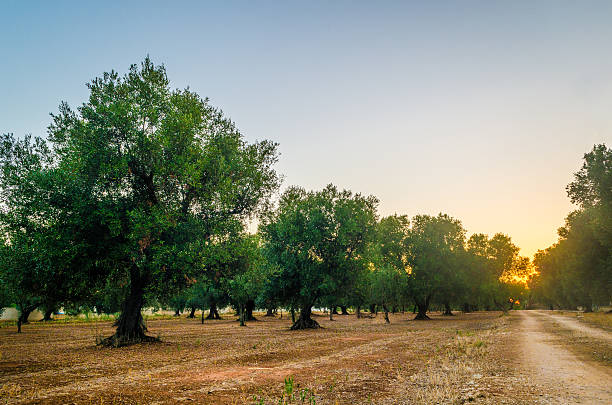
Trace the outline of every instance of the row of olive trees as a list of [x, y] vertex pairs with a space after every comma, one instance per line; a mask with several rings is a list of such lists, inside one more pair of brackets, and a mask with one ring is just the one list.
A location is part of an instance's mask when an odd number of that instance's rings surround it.
[[292, 327], [296, 329], [318, 327], [317, 322], [311, 318], [311, 311], [314, 306], [334, 307], [344, 304], [359, 309], [364, 306], [378, 305], [384, 312], [387, 321], [389, 309], [414, 305], [418, 311], [415, 319], [428, 319], [427, 312], [433, 303], [443, 305], [450, 316], [452, 307], [494, 309], [507, 310], [522, 292], [522, 282], [513, 282], [510, 276], [526, 270], [529, 260], [518, 256], [518, 249], [506, 235], [498, 234], [489, 239], [485, 234], [475, 234], [466, 240], [466, 232], [459, 221], [443, 214], [437, 216], [419, 215], [410, 220], [405, 216], [391, 216], [378, 220], [376, 212], [377, 199], [339, 190], [330, 185], [318, 192], [308, 192], [300, 188], [291, 188], [282, 195], [278, 208], [264, 216], [261, 228], [262, 248], [271, 268], [276, 268], [270, 274], [264, 293], [274, 301], [286, 307], [299, 309], [300, 315]]
[[580, 207], [567, 216], [564, 227], [558, 229], [559, 239], [554, 245], [536, 254], [534, 262], [539, 274], [529, 282], [535, 299], [552, 307], [574, 309], [579, 306], [590, 312], [594, 306], [610, 305], [612, 298], [612, 150], [604, 145], [596, 145], [591, 152], [585, 154], [583, 167], [575, 175], [574, 181], [568, 185], [567, 191], [571, 201]]
[[[133, 65], [124, 77], [112, 71], [89, 83], [89, 99], [74, 111], [63, 103], [49, 128], [48, 138], [16, 138], [8, 134], [0, 138], [0, 238], [0, 306], [15, 304], [21, 312], [19, 326], [34, 308], [42, 308], [48, 315], [57, 307], [88, 307], [106, 311], [120, 311], [115, 333], [101, 343], [116, 346], [150, 340], [141, 313], [142, 307], [183, 301], [194, 310], [208, 308], [212, 317], [218, 316], [217, 307], [233, 304], [243, 320], [251, 318], [255, 306], [266, 308], [284, 307], [300, 313], [292, 328], [317, 327], [310, 314], [313, 306], [379, 306], [385, 308], [413, 303], [418, 307], [418, 319], [424, 318], [431, 302], [470, 308], [505, 307], [510, 295], [500, 277], [518, 263], [517, 249], [506, 236], [473, 236], [467, 241], [461, 223], [447, 216], [390, 217], [379, 221], [376, 213], [377, 199], [329, 187], [313, 193], [293, 186], [282, 195], [276, 209], [270, 209], [271, 196], [277, 191], [281, 180], [273, 167], [278, 158], [277, 144], [267, 141], [247, 143], [231, 121], [190, 90], [171, 90], [164, 66], [156, 66], [147, 58], [140, 66]], [[246, 235], [245, 221], [255, 215], [262, 217], [259, 236]]]

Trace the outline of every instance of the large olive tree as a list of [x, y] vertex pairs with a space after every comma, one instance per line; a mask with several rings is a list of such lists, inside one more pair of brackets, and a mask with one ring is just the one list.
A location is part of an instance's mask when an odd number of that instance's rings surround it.
[[[248, 144], [232, 122], [191, 90], [171, 90], [164, 66], [155, 66], [148, 57], [139, 65], [133, 65], [124, 77], [112, 71], [88, 83], [90, 98], [75, 111], [63, 103], [48, 130], [53, 159], [47, 170], [59, 171], [73, 184], [79, 184], [79, 201], [57, 201], [57, 211], [77, 218], [84, 228], [95, 229], [95, 240], [89, 240], [94, 245], [105, 249], [91, 249], [85, 270], [74, 267], [71, 271], [88, 271], [87, 278], [93, 282], [110, 278], [127, 284], [127, 290], [115, 334], [101, 343], [116, 346], [149, 340], [141, 313], [147, 297], [157, 297], [174, 293], [201, 271], [207, 244], [259, 210], [279, 185], [279, 177], [272, 167], [277, 159], [277, 145], [267, 140]], [[55, 204], [53, 192], [46, 203]], [[33, 218], [40, 213], [30, 212]]]

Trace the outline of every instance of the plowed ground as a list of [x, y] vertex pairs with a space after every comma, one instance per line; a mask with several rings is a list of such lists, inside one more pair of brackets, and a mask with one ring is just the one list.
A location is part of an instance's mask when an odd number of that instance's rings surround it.
[[382, 316], [360, 319], [353, 315], [337, 316], [333, 322], [321, 315], [315, 317], [324, 329], [291, 332], [288, 318], [256, 316], [260, 319], [240, 328], [234, 317], [201, 323], [196, 319], [148, 320], [149, 334], [160, 336], [162, 342], [115, 349], [95, 346], [96, 337], [110, 335], [113, 330], [111, 322], [61, 324], [52, 322], [25, 324], [22, 334], [17, 334], [14, 327], [0, 328], [0, 402], [12, 404], [23, 403], [46, 404], [156, 404], [177, 403], [212, 404], [271, 404], [286, 403], [324, 404], [479, 403], [532, 403], [541, 397], [546, 388], [533, 382], [528, 370], [522, 369], [522, 336], [519, 329], [524, 317], [514, 314], [503, 316], [497, 312], [480, 312], [446, 317], [432, 313], [432, 321], [412, 321], [413, 314], [392, 314], [390, 324], [385, 324]]

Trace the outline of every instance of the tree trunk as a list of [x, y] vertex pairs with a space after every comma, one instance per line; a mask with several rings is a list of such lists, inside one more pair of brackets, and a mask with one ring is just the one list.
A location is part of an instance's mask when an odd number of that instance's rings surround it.
[[215, 302], [212, 302], [210, 308], [209, 314], [206, 319], [211, 319], [209, 320], [216, 319], [221, 319], [217, 309], [216, 304]]
[[329, 320], [331, 321], [335, 320], [333, 318], [333, 312], [330, 307], [329, 316]]
[[54, 310], [53, 308], [49, 309], [46, 309], [44, 313], [43, 321], [51, 321]]
[[349, 315], [348, 311], [347, 310], [347, 306], [341, 306], [341, 315]]
[[272, 307], [268, 308], [267, 307], [267, 311], [265, 316], [268, 317], [273, 317], [274, 315], [274, 308], [270, 308]]
[[376, 311], [376, 306], [375, 304], [371, 304], [370, 307], [370, 314], [374, 314]]
[[20, 306], [20, 312], [17, 323], [18, 333], [21, 333], [21, 326], [24, 324], [28, 323], [28, 321], [29, 315], [38, 307], [37, 303], [32, 305]]
[[201, 314], [201, 324], [204, 324], [204, 320], [205, 318], [204, 313], [204, 309], [202, 309]]
[[180, 316], [180, 311], [178, 308], [176, 309], [175, 310], [174, 316], [176, 317]]
[[384, 314], [384, 318], [386, 323], [390, 323], [389, 317], [389, 313], [388, 309], [386, 305], [383, 305]]
[[191, 318], [195, 318], [196, 307], [195, 309], [195, 307], [191, 307], [190, 312], [190, 314], [186, 317]]
[[331, 312], [336, 315], [338, 314], [337, 310], [337, 306], [332, 306]]
[[291, 330], [308, 329], [313, 329], [320, 328], [320, 324], [311, 318], [311, 305], [306, 305], [301, 308], [300, 313], [298, 320], [291, 326]]
[[443, 314], [445, 316], [454, 316], [451, 309], [450, 303], [446, 302], [444, 304], [445, 310]]
[[417, 308], [416, 303], [413, 307], [412, 313], [415, 314], [416, 314], [417, 310]]
[[427, 296], [425, 300], [415, 300], [416, 306], [418, 310], [417, 314], [414, 319], [415, 320], [427, 320], [431, 319], [427, 316], [427, 311], [429, 307], [430, 296]]
[[357, 319], [360, 319], [361, 317], [361, 309], [359, 305], [358, 307], [357, 305], [356, 310]]
[[245, 321], [245, 305], [240, 304], [242, 305], [239, 306], [240, 310], [240, 318], [239, 316], [240, 322], [240, 326], [246, 326]]
[[142, 342], [149, 342], [160, 341], [157, 338], [146, 335], [146, 327], [141, 312], [144, 302], [144, 284], [137, 273], [133, 271], [131, 275], [131, 283], [130, 292], [123, 304], [121, 313], [115, 324], [117, 328], [115, 334], [98, 342], [98, 345], [117, 347], [129, 345]]
[[296, 319], [295, 318], [295, 311], [292, 307], [290, 311], [291, 315], [292, 323], [295, 323]]
[[28, 306], [22, 307], [21, 311], [20, 312], [19, 319], [23, 325], [28, 323], [28, 319], [30, 315], [37, 307], [37, 305], [30, 305]]
[[463, 312], [466, 313], [472, 312], [470, 307], [469, 303], [464, 303], [463, 306]]
[[253, 311], [255, 308], [255, 302], [252, 300], [248, 300], [246, 303], [245, 308], [246, 312], [245, 317], [246, 321], [254, 321], [258, 320], [253, 316]]
[[499, 303], [495, 298], [494, 300], [494, 304], [498, 310], [502, 310], [504, 313], [505, 315], [508, 311], [507, 308], [502, 304], [504, 303]]

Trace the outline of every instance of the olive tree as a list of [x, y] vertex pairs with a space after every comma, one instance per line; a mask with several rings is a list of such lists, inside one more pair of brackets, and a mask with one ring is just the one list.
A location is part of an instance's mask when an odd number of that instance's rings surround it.
[[[147, 298], [170, 295], [185, 287], [193, 271], [200, 269], [201, 253], [209, 242], [235, 224], [258, 212], [279, 185], [279, 178], [272, 167], [277, 159], [277, 144], [267, 141], [248, 143], [230, 120], [191, 90], [171, 89], [165, 68], [154, 65], [148, 57], [139, 65], [132, 65], [124, 76], [112, 71], [88, 83], [89, 97], [76, 111], [63, 102], [49, 129], [52, 162], [48, 170], [58, 171], [71, 184], [78, 184], [78, 200], [69, 195], [66, 203], [60, 191], [45, 195], [59, 214], [70, 214], [83, 229], [95, 229], [95, 242], [83, 269], [72, 268], [94, 282], [117, 276], [127, 281], [127, 293], [123, 302], [115, 334], [100, 343], [117, 346], [149, 340], [141, 313]], [[30, 217], [41, 216], [34, 207]]]
[[293, 325], [291, 329], [318, 328], [318, 323], [311, 318], [311, 310], [314, 305], [331, 296], [343, 296], [343, 291], [350, 290], [359, 273], [359, 267], [367, 265], [361, 256], [365, 253], [377, 219], [376, 209], [378, 201], [375, 197], [356, 194], [346, 190], [340, 191], [332, 184], [320, 191], [307, 191], [298, 187], [291, 187], [283, 193], [277, 209], [264, 217], [261, 227], [265, 253], [272, 266], [277, 268], [272, 277], [272, 284], [276, 288], [279, 296], [284, 298], [285, 302], [299, 307], [300, 315]]

